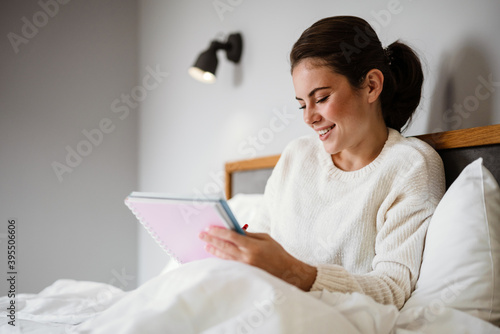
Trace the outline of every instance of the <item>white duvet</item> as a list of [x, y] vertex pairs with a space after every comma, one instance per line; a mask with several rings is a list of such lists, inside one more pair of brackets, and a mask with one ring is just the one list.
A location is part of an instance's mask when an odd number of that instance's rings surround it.
[[428, 315], [418, 306], [400, 313], [394, 306], [378, 304], [369, 297], [359, 294], [346, 294], [323, 292], [304, 292], [259, 269], [236, 262], [216, 259], [208, 259], [187, 264], [177, 269], [163, 273], [133, 291], [125, 292], [106, 284], [65, 280], [59, 280], [36, 295], [19, 295], [17, 299], [16, 327], [9, 326], [6, 308], [10, 300], [5, 297], [0, 298], [0, 333], [221, 333], [371, 333], [500, 333], [499, 329], [479, 319], [452, 309], [442, 309], [439, 314]]

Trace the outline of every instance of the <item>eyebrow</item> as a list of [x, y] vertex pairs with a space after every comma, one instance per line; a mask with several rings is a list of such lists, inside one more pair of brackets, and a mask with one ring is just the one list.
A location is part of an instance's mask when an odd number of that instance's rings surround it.
[[[330, 89], [331, 87], [326, 86], [324, 87], [319, 87], [312, 90], [308, 95], [308, 97], [312, 97], [317, 91], [326, 89]], [[302, 98], [296, 97], [296, 100], [303, 100]]]

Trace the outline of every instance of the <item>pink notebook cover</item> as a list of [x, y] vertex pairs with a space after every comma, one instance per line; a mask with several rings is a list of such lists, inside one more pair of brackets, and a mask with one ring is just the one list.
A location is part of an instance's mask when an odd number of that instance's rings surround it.
[[125, 199], [125, 203], [134, 214], [139, 221], [162, 248], [173, 258], [180, 263], [184, 263], [214, 256], [204, 250], [206, 243], [200, 240], [198, 236], [201, 231], [210, 226], [216, 226], [227, 227], [217, 209], [218, 202], [199, 202], [162, 199], [139, 198], [130, 196]]

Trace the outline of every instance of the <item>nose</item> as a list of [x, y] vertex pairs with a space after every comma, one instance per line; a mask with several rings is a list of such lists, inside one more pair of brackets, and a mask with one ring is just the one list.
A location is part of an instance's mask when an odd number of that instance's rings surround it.
[[318, 113], [316, 111], [314, 107], [310, 107], [306, 106], [307, 107], [303, 109], [303, 115], [304, 121], [307, 125], [311, 126], [316, 122], [320, 121], [321, 119], [321, 115]]

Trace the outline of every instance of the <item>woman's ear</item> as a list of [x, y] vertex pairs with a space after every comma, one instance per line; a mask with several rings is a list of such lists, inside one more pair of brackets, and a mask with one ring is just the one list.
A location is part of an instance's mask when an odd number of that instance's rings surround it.
[[380, 70], [376, 69], [371, 69], [367, 74], [365, 78], [365, 83], [367, 90], [368, 103], [372, 103], [376, 101], [382, 92], [384, 80], [384, 76]]

